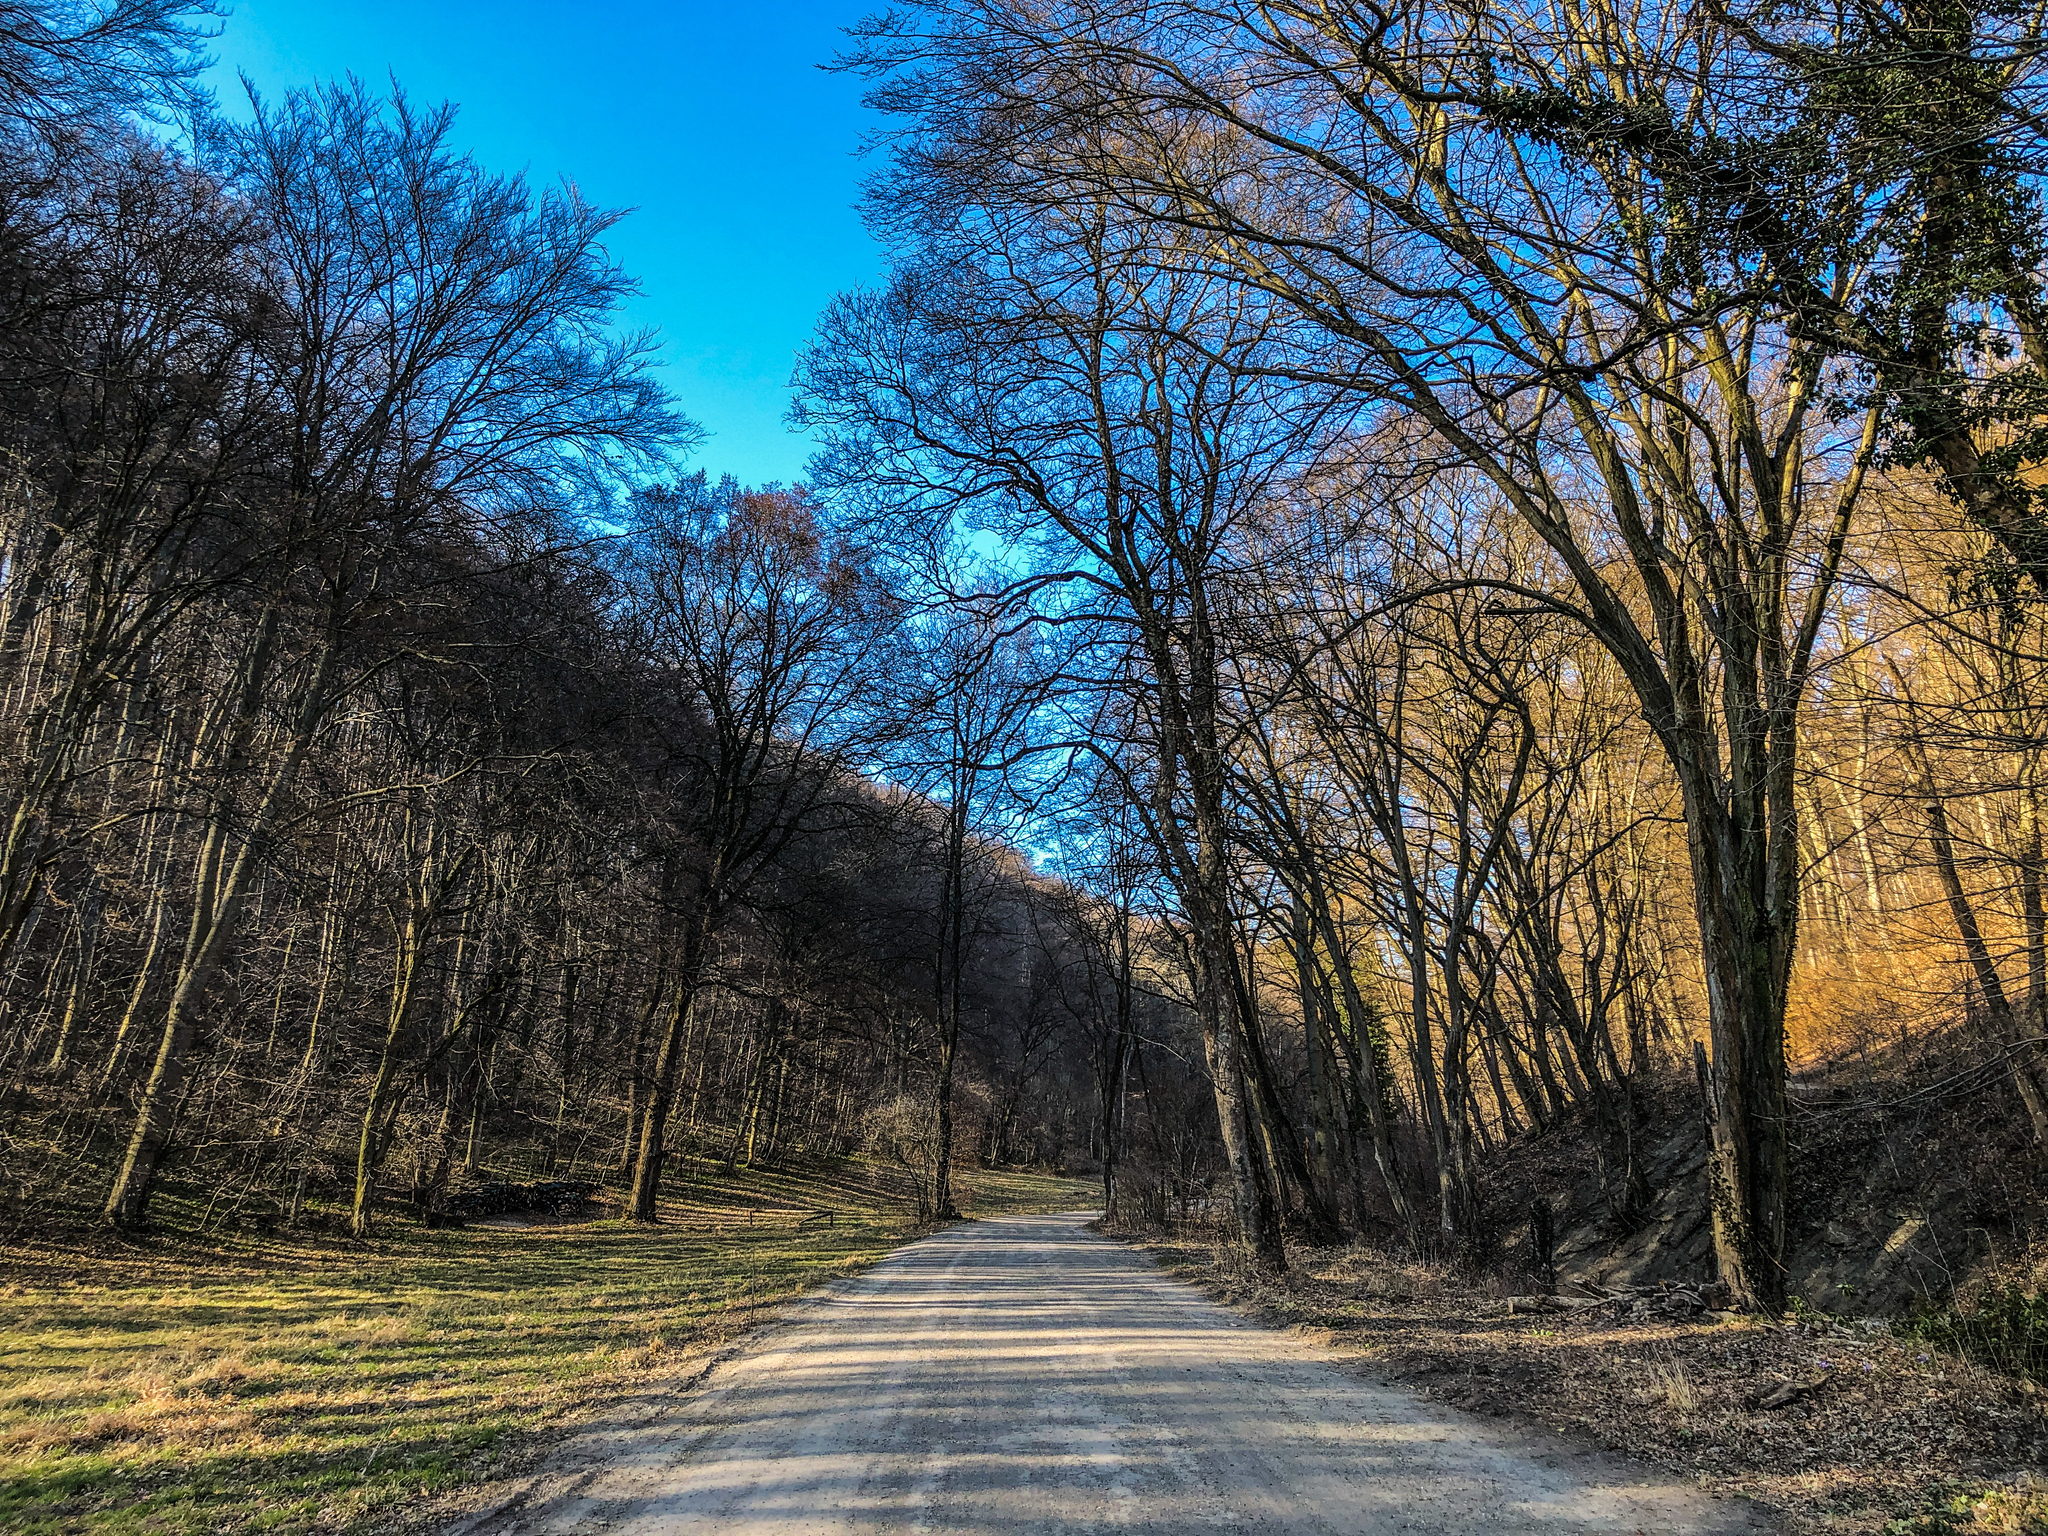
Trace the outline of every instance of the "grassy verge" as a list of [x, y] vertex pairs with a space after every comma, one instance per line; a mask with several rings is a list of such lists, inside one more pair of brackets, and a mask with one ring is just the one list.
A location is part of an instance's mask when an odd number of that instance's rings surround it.
[[955, 1175], [956, 1181], [964, 1181], [964, 1188], [957, 1198], [962, 1212], [969, 1219], [1096, 1209], [1102, 1205], [1102, 1186], [1096, 1181], [1048, 1177], [1044, 1175], [973, 1169]]
[[[322, 1236], [198, 1239], [175, 1233], [119, 1246], [94, 1238], [24, 1245], [0, 1262], [0, 1529], [21, 1536], [344, 1531], [387, 1509], [478, 1477], [525, 1436], [587, 1402], [717, 1344], [804, 1290], [868, 1263], [911, 1234], [885, 1182], [852, 1165], [802, 1172], [752, 1172], [682, 1184], [655, 1229], [604, 1219], [509, 1230], [479, 1228], [434, 1232], [399, 1224], [367, 1243]], [[980, 1172], [964, 1174], [970, 1216], [1086, 1206], [1090, 1187], [1069, 1180]]]

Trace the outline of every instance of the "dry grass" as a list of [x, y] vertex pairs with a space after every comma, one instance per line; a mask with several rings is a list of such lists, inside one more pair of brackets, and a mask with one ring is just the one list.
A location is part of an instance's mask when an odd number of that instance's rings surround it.
[[[87, 1241], [20, 1246], [0, 1270], [0, 1529], [20, 1536], [332, 1531], [364, 1527], [385, 1511], [478, 1477], [579, 1407], [715, 1346], [805, 1289], [870, 1262], [909, 1233], [898, 1202], [861, 1170], [844, 1167], [804, 1174], [750, 1173], [683, 1186], [652, 1230], [605, 1218], [518, 1230], [394, 1231], [366, 1243], [315, 1237], [238, 1242], [162, 1236], [143, 1246]], [[965, 1205], [971, 1215], [1086, 1205], [1089, 1187], [1064, 1180], [972, 1173]], [[802, 1214], [823, 1204], [839, 1213], [831, 1227]]]
[[1671, 1363], [1652, 1363], [1646, 1368], [1647, 1396], [1653, 1402], [1683, 1417], [1694, 1414], [1700, 1406], [1700, 1395], [1691, 1377], [1682, 1365]]
[[[1796, 1533], [2019, 1533], [2048, 1536], [2048, 1490], [2030, 1481], [2048, 1449], [2048, 1401], [2034, 1387], [1890, 1332], [1819, 1319], [1682, 1324], [1574, 1316], [1489, 1316], [1492, 1288], [1360, 1250], [1289, 1251], [1294, 1270], [1277, 1282], [1256, 1274], [1228, 1249], [1184, 1242], [1145, 1242], [1166, 1267], [1266, 1321], [1313, 1330], [1339, 1354], [1469, 1412], [1513, 1415], [1677, 1471], [1769, 1507]], [[1757, 1401], [1785, 1380], [1819, 1382], [1809, 1394], [1781, 1408], [1761, 1409]]]
[[1972, 1528], [2005, 1536], [2037, 1536], [2048, 1529], [2048, 1494], [2029, 1474], [2017, 1487], [1987, 1491], [1982, 1497], [1963, 1496], [1966, 1507], [1952, 1511], [1957, 1514], [1968, 1513]]

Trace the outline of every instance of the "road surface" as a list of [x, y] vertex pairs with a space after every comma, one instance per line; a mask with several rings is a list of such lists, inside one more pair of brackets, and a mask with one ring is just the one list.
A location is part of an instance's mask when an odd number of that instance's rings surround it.
[[1249, 1323], [1157, 1270], [1143, 1255], [1087, 1232], [1079, 1214], [967, 1222], [912, 1244], [805, 1305], [653, 1414], [581, 1437], [527, 1488], [455, 1528], [464, 1536], [799, 1536], [851, 1536], [855, 1533], [1301, 1533], [1730, 1536], [1767, 1529], [1746, 1509], [1619, 1463], [1449, 1410], [1336, 1365], [1305, 1340]]

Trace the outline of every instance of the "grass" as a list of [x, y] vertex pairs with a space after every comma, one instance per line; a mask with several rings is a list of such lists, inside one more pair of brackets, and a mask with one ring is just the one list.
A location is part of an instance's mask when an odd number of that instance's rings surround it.
[[[481, 1475], [538, 1429], [592, 1400], [713, 1347], [785, 1300], [873, 1260], [912, 1233], [885, 1184], [854, 1164], [807, 1172], [707, 1174], [678, 1188], [655, 1229], [607, 1219], [519, 1230], [428, 1231], [400, 1223], [365, 1243], [315, 1235], [228, 1240], [167, 1233], [144, 1244], [111, 1246], [96, 1239], [25, 1246], [0, 1263], [0, 1529], [20, 1536], [339, 1531]], [[965, 1173], [970, 1216], [1078, 1208], [1092, 1202], [1091, 1185], [1030, 1175]], [[836, 1213], [831, 1226], [804, 1214], [823, 1205]]]
[[1647, 1389], [1652, 1397], [1680, 1415], [1688, 1415], [1697, 1411], [1700, 1405], [1699, 1394], [1689, 1374], [1682, 1365], [1654, 1363], [1648, 1366], [1646, 1374]]
[[1931, 1494], [1926, 1512], [1886, 1522], [1884, 1536], [2048, 1536], [2048, 1492], [2029, 1481], [2009, 1486], [1988, 1486], [1970, 1483], [1952, 1483]]

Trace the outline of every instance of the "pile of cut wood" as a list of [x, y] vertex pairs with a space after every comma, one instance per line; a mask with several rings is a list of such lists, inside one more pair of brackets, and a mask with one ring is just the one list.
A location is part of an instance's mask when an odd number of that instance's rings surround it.
[[1526, 1315], [1546, 1313], [1607, 1316], [1620, 1321], [1687, 1321], [1709, 1315], [1735, 1315], [1726, 1311], [1731, 1296], [1720, 1281], [1702, 1285], [1684, 1285], [1667, 1282], [1653, 1286], [1604, 1286], [1581, 1280], [1565, 1282], [1580, 1294], [1511, 1295], [1493, 1309], [1495, 1315]]
[[525, 1213], [567, 1214], [588, 1203], [600, 1188], [594, 1181], [556, 1180], [525, 1184], [495, 1181], [479, 1184], [450, 1196], [443, 1208], [445, 1219], [451, 1222]]

